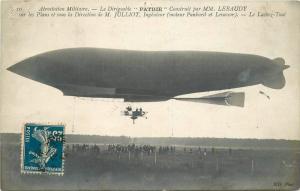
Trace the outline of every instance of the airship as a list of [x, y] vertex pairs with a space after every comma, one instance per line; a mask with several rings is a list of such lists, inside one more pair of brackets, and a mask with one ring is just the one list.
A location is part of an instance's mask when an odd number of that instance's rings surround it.
[[[289, 67], [285, 62], [283, 58], [278, 58], [272, 59], [257, 55], [234, 53], [195, 51], [142, 51], [113, 49], [91, 48], [70, 48], [46, 52], [30, 57], [11, 66], [8, 70], [22, 76], [30, 79], [56, 88], [62, 91], [63, 95], [68, 96], [103, 98], [121, 98], [126, 102], [151, 102], [164, 101], [172, 99], [183, 101], [187, 101], [243, 107], [245, 97], [244, 92], [233, 92], [228, 90], [235, 88], [251, 86], [260, 84], [273, 89], [282, 89], [285, 85], [285, 78], [282, 72]], [[214, 91], [227, 91], [202, 97], [182, 97], [182, 95], [194, 93]]]

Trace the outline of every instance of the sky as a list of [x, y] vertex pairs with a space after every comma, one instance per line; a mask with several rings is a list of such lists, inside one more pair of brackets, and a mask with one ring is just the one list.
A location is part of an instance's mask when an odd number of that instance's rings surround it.
[[[28, 122], [54, 124], [61, 123], [66, 125], [66, 133], [121, 136], [144, 137], [210, 137], [287, 139], [300, 140], [300, 98], [300, 75], [299, 56], [300, 48], [299, 23], [300, 15], [294, 3], [275, 3], [258, 2], [238, 3], [246, 6], [252, 10], [279, 10], [287, 13], [285, 17], [279, 18], [203, 18], [199, 17], [191, 18], [109, 18], [19, 18], [15, 16], [10, 16], [10, 11], [20, 7], [32, 9], [37, 9], [43, 5], [67, 6], [63, 1], [20, 1], [7, 2], [2, 4], [2, 30], [0, 84], [0, 132], [19, 133], [24, 124]], [[280, 90], [275, 90], [260, 85], [236, 89], [231, 91], [243, 91], [247, 94], [244, 108], [177, 101], [173, 100], [154, 103], [130, 103], [134, 107], [141, 107], [148, 112], [147, 119], [137, 119], [134, 125], [129, 118], [122, 116], [121, 112], [129, 104], [116, 99], [90, 98], [79, 98], [64, 96], [59, 90], [12, 73], [5, 69], [29, 57], [45, 52], [53, 50], [73, 47], [90, 47], [135, 50], [181, 50], [212, 51], [255, 54], [270, 58], [283, 57], [290, 68], [284, 71], [286, 79], [286, 86]], [[185, 6], [184, 1], [150, 1], [151, 6]], [[124, 5], [133, 6], [141, 6], [145, 4], [141, 1], [122, 1]], [[90, 1], [92, 6], [108, 5], [108, 1]], [[212, 2], [204, 2], [191, 1], [189, 5], [194, 6], [201, 6]], [[270, 96], [270, 100], [258, 93], [263, 90]], [[223, 2], [215, 2], [214, 5], [230, 5]], [[211, 95], [213, 91], [194, 95]], [[84, 6], [73, 1], [72, 5]], [[118, 5], [113, 0], [110, 4]]]

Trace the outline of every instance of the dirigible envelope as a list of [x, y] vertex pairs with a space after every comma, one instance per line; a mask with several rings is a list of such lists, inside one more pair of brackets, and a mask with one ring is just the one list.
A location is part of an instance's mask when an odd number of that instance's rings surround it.
[[[276, 89], [280, 89], [284, 87], [285, 83], [285, 79], [283, 75], [283, 70], [289, 67], [282, 58], [271, 59], [256, 55], [231, 53], [213, 52], [189, 51], [138, 51], [92, 48], [73, 48], [52, 51], [37, 55], [24, 60], [7, 69], [24, 77], [55, 87], [68, 96], [93, 97], [118, 98], [124, 98], [125, 101], [164, 101], [180, 95], [193, 93], [219, 90], [223, 90], [260, 84]], [[244, 95], [238, 95], [238, 103], [233, 102], [232, 105], [243, 106]], [[207, 103], [217, 103], [213, 97], [206, 97], [205, 100], [212, 100]], [[224, 103], [229, 103], [225, 99], [226, 96], [222, 98]]]

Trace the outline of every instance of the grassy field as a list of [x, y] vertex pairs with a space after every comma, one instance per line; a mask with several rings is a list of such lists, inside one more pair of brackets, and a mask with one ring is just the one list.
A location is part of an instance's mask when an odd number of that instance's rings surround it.
[[[56, 189], [71, 190], [116, 190], [120, 189], [135, 190], [160, 190], [164, 189], [189, 190], [241, 190], [258, 189], [263, 190], [294, 190], [300, 187], [300, 150], [292, 149], [242, 149], [218, 148], [195, 146], [176, 146], [175, 150], [163, 151], [159, 152], [159, 145], [155, 145], [155, 150], [149, 152], [136, 149], [130, 151], [125, 149], [117, 151], [116, 149], [109, 149], [107, 144], [90, 144], [67, 144], [65, 148], [65, 176], [34, 175], [20, 175], [20, 143], [13, 141], [1, 144], [2, 153], [1, 162], [2, 188], [5, 190], [39, 190], [43, 189], [52, 190]], [[128, 147], [124, 144], [119, 147]], [[136, 145], [138, 148], [144, 145]]]

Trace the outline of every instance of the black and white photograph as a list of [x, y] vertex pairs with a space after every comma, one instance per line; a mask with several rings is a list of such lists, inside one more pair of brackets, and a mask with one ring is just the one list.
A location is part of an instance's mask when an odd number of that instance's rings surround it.
[[0, 190], [24, 190], [298, 190], [300, 186], [300, 27], [299, 2], [295, 1], [166, 1], [162, 0], [152, 1], [127, 0], [123, 1], [91, 0], [83, 1], [59, 0], [2, 0], [1, 6], [0, 115], [1, 176]]

